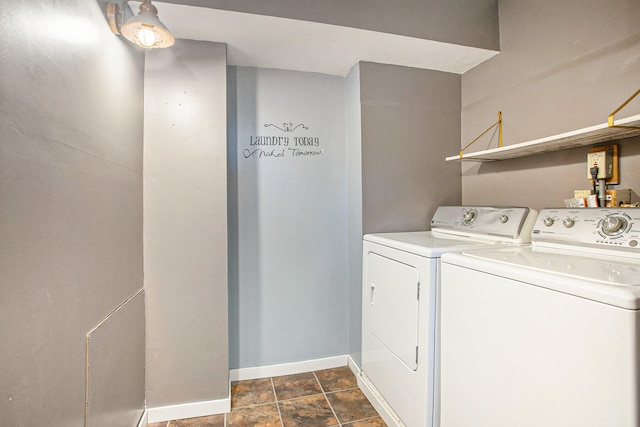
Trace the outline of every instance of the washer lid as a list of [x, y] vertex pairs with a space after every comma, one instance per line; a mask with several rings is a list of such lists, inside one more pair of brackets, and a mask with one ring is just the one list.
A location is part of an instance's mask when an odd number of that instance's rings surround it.
[[536, 250], [529, 246], [524, 247], [476, 251], [443, 257], [443, 262], [470, 267], [484, 272], [533, 284], [539, 286], [629, 309], [640, 309], [640, 264], [637, 260], [601, 255], [576, 255], [567, 251], [557, 250]]
[[430, 231], [419, 231], [417, 232], [406, 232], [390, 233], [368, 234], [363, 237], [364, 240], [430, 258], [439, 258], [443, 253], [452, 252], [459, 252], [465, 250], [470, 250], [492, 248], [504, 247], [505, 243], [478, 239], [462, 236], [449, 236], [445, 237], [441, 234], [434, 233]]

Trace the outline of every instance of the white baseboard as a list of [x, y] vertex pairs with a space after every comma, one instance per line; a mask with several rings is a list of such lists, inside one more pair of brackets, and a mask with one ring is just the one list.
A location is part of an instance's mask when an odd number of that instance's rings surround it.
[[148, 413], [146, 409], [145, 409], [138, 423], [137, 427], [147, 427], [148, 421]]
[[[346, 355], [275, 365], [247, 368], [234, 369], [230, 370], [230, 381], [237, 381], [264, 378], [308, 372], [345, 366], [349, 366], [358, 378], [360, 370], [351, 357]], [[160, 407], [148, 408], [143, 415], [144, 421], [140, 421], [139, 427], [145, 427], [148, 423], [152, 423], [226, 413], [230, 412], [231, 408], [230, 397], [226, 399], [180, 404]]]
[[361, 370], [360, 368], [352, 357], [349, 354], [348, 359], [348, 365], [356, 377], [359, 377], [360, 375]]
[[230, 412], [231, 406], [231, 401], [229, 397], [224, 399], [180, 404], [160, 407], [148, 408], [146, 412], [148, 412], [148, 422], [151, 423], [205, 416], [218, 414], [222, 414]]
[[359, 372], [357, 375], [357, 380], [358, 386], [368, 399], [388, 426], [393, 427], [406, 427], [404, 423], [399, 418], [389, 406], [386, 401], [378, 392], [363, 373]]
[[332, 357], [282, 364], [257, 367], [234, 369], [230, 370], [230, 381], [235, 381], [264, 378], [308, 372], [339, 367], [348, 365], [349, 355], [341, 355]]

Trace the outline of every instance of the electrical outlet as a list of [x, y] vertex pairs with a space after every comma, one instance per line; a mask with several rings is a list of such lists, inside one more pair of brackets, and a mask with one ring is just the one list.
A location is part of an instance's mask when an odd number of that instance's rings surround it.
[[587, 156], [587, 178], [592, 179], [591, 171], [590, 171], [592, 167], [598, 167], [598, 172], [597, 179], [607, 179], [612, 177], [613, 173], [612, 150], [606, 150], [604, 151], [590, 152]]
[[[608, 160], [607, 156], [611, 156], [612, 172], [610, 177], [605, 178], [606, 184], [611, 185], [615, 185], [620, 183], [619, 170], [619, 163], [618, 154], [619, 148], [617, 144], [611, 144], [613, 145], [600, 146], [596, 146], [589, 149], [589, 153], [593, 153], [608, 152], [605, 155], [605, 164]], [[592, 168], [592, 164], [588, 161], [588, 169]], [[588, 170], [588, 177], [591, 181], [591, 176]]]

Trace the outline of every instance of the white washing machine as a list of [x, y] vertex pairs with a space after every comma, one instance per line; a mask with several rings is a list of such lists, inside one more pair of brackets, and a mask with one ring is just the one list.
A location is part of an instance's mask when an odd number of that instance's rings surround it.
[[375, 234], [363, 236], [363, 326], [361, 387], [389, 425], [416, 427], [433, 426], [436, 395], [435, 388], [436, 294], [440, 255], [447, 252], [527, 243], [537, 214], [528, 208], [506, 207], [474, 207], [447, 206], [438, 208], [431, 222], [431, 231]]
[[527, 247], [446, 254], [442, 256], [440, 343], [441, 427], [605, 427], [640, 427], [640, 352], [638, 331], [640, 324], [640, 209], [595, 208], [591, 209], [545, 209], [541, 211], [532, 234], [532, 245]]

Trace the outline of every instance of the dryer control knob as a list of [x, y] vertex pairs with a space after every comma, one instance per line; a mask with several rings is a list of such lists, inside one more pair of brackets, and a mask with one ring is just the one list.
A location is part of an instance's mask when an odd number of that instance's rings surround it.
[[571, 218], [566, 218], [563, 220], [563, 224], [566, 228], [570, 228], [574, 226], [576, 221]]
[[554, 223], [554, 219], [550, 217], [546, 217], [545, 219], [544, 217], [543, 224], [547, 227], [549, 227], [553, 225]]
[[462, 218], [463, 223], [467, 225], [472, 223], [476, 218], [478, 213], [474, 210], [468, 210], [463, 213], [463, 220]]
[[509, 218], [508, 215], [504, 214], [506, 215], [499, 216], [501, 217], [499, 219], [501, 223], [505, 223], [508, 222]]

